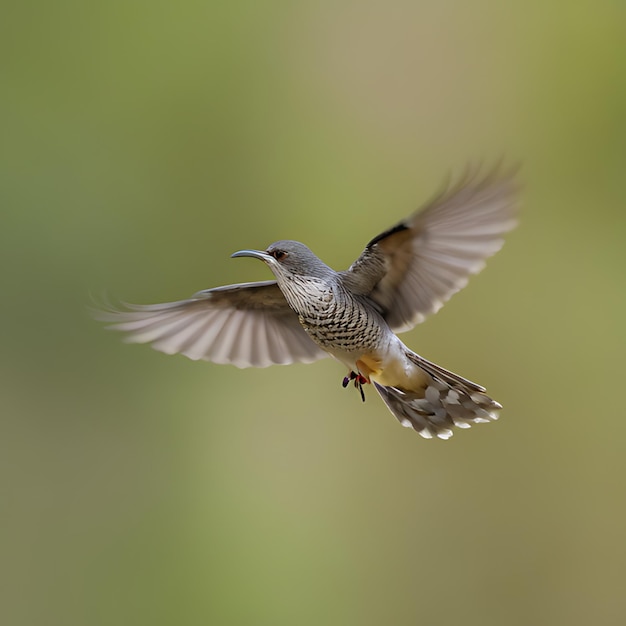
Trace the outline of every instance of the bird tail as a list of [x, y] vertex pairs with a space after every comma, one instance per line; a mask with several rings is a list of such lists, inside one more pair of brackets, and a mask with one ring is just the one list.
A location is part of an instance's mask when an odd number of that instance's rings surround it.
[[485, 388], [439, 366], [408, 350], [407, 357], [425, 373], [426, 383], [418, 389], [411, 390], [390, 386], [384, 386], [374, 382], [375, 387], [386, 405], [403, 426], [412, 428], [425, 438], [437, 437], [443, 439], [449, 439], [453, 435], [452, 427], [469, 428], [472, 424], [492, 422], [498, 419], [498, 411], [502, 406], [484, 393]]

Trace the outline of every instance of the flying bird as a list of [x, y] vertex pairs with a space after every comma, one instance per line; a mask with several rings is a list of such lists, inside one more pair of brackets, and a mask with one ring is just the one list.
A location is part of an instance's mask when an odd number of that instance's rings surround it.
[[124, 304], [122, 309], [112, 307], [96, 312], [96, 318], [111, 323], [110, 328], [127, 333], [127, 342], [147, 343], [161, 352], [245, 368], [312, 362], [330, 355], [348, 368], [342, 386], [355, 385], [364, 401], [364, 386], [372, 384], [401, 425], [412, 428], [425, 438], [450, 438], [454, 426], [461, 428], [497, 419], [501, 405], [486, 394], [486, 388], [430, 362], [406, 346], [396, 334], [409, 330], [440, 308], [455, 293], [465, 286], [470, 275], [480, 272], [486, 259], [502, 248], [504, 235], [516, 225], [519, 195], [514, 172], [497, 167], [485, 174], [475, 167], [404, 220], [372, 239], [354, 263], [345, 271], [334, 271], [301, 242], [286, 240], [274, 242], [265, 250], [240, 250], [231, 257], [250, 257], [263, 261], [274, 274], [275, 280], [230, 285], [199, 291], [188, 299], [169, 303], [145, 305]]

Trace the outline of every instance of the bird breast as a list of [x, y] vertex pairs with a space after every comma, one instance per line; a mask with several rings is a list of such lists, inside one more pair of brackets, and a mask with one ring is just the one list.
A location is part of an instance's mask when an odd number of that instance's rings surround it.
[[304, 279], [296, 276], [289, 286], [282, 289], [290, 305], [296, 312], [304, 329], [314, 342], [331, 353], [362, 353], [377, 349], [381, 342], [384, 323], [375, 309], [346, 291], [341, 284], [308, 277]]

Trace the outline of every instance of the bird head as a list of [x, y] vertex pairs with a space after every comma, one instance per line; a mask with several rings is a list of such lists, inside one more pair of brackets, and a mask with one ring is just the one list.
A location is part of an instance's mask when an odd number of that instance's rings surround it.
[[300, 242], [289, 240], [282, 240], [272, 243], [265, 251], [255, 250], [242, 250], [234, 253], [230, 257], [250, 257], [259, 259], [266, 263], [279, 281], [290, 276], [324, 278], [334, 271], [325, 264], [306, 246]]

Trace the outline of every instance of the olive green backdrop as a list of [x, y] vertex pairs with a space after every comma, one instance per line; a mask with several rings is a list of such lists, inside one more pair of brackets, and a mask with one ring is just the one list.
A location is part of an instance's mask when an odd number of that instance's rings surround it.
[[[1, 28], [0, 332], [1, 622], [7, 626], [234, 625], [618, 625], [626, 621], [626, 418], [623, 388], [626, 305], [626, 10], [622, 1], [567, 2], [163, 2], [3, 2]], [[397, 423], [370, 388], [364, 406], [354, 389], [342, 390], [343, 369], [334, 362], [246, 371], [162, 355], [145, 346], [126, 345], [88, 317], [90, 292], [143, 303], [182, 299], [198, 290], [225, 283], [270, 278], [262, 264], [228, 257], [240, 248], [263, 248], [280, 237], [302, 240], [336, 269], [348, 266], [369, 239], [426, 201], [449, 173], [476, 159], [492, 162], [502, 155], [523, 162], [523, 220], [498, 257], [436, 316], [403, 337], [422, 355], [485, 385], [505, 407], [500, 422], [457, 433], [450, 442], [423, 440]]]

